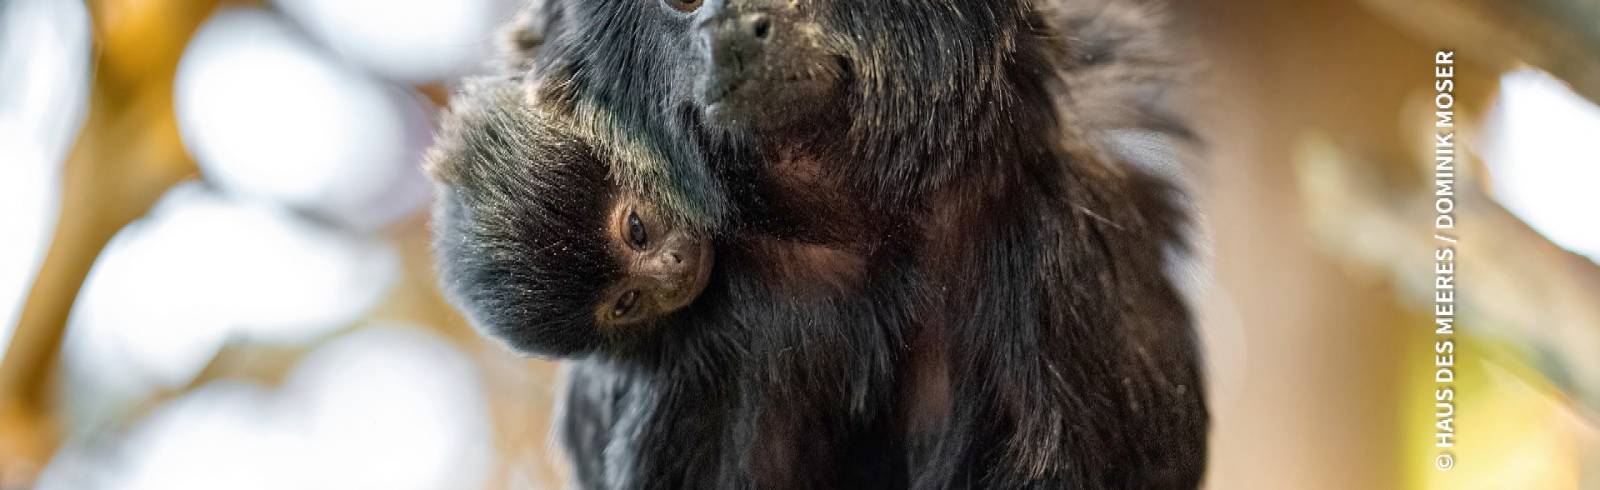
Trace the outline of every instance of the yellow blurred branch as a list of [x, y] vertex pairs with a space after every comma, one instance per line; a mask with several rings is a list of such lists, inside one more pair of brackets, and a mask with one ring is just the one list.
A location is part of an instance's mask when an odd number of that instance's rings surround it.
[[173, 185], [196, 174], [196, 167], [183, 150], [172, 106], [173, 79], [185, 42], [215, 5], [214, 1], [193, 2], [170, 0], [143, 2], [104, 0], [90, 3], [98, 52], [88, 117], [64, 166], [62, 202], [56, 231], [18, 321], [16, 330], [0, 362], [0, 461], [13, 472], [0, 475], [0, 486], [26, 485], [31, 475], [14, 476], [19, 467], [29, 472], [39, 469], [58, 446], [60, 429], [53, 418], [51, 387], [71, 310], [78, 293], [102, 249], [122, 227], [141, 216]]
[[18, 321], [17, 328], [0, 366], [0, 414], [31, 427], [11, 428], [36, 433], [30, 438], [43, 440], [20, 444], [28, 459], [41, 458], [53, 451], [48, 391], [69, 316], [78, 292], [103, 247], [123, 226], [144, 214], [167, 189], [196, 172], [182, 149], [170, 108], [170, 96], [143, 100], [119, 114], [105, 114], [118, 109], [98, 87], [89, 119], [65, 165], [63, 199], [56, 232]]

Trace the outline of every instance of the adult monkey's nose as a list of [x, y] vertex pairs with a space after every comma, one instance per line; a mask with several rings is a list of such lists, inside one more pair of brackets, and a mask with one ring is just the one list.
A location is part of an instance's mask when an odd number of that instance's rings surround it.
[[745, 71], [754, 69], [762, 63], [768, 43], [776, 37], [779, 30], [774, 21], [774, 16], [763, 10], [752, 11], [729, 8], [730, 9], [708, 19], [700, 26], [712, 63], [725, 76], [741, 77], [750, 75]]

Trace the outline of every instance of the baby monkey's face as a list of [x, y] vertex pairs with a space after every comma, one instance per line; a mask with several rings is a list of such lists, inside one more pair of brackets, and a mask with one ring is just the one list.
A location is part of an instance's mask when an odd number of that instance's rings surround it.
[[678, 310], [691, 303], [706, 288], [713, 261], [712, 246], [706, 238], [680, 226], [662, 216], [655, 207], [627, 193], [622, 193], [613, 204], [608, 221], [607, 237], [622, 272], [620, 279], [604, 291], [595, 312], [598, 324], [606, 328], [632, 325], [655, 319]]

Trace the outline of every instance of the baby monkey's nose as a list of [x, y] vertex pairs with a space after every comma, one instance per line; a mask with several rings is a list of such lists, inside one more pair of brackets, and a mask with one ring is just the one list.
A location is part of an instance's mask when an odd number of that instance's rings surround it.
[[[697, 242], [690, 240], [670, 242], [652, 258], [653, 266], [664, 276], [677, 276], [685, 274], [687, 270], [693, 267], [692, 261], [694, 257], [690, 255], [692, 250], [696, 250]], [[675, 277], [671, 279], [679, 279]]]

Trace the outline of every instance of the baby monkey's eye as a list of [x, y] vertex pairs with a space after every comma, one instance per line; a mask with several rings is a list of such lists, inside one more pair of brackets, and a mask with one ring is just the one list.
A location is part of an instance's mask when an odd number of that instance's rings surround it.
[[639, 290], [630, 290], [619, 297], [613, 306], [612, 317], [619, 320], [631, 315], [638, 305], [641, 294]]
[[668, 6], [678, 11], [687, 13], [697, 11], [702, 5], [704, 0], [663, 0]]
[[637, 213], [630, 211], [627, 220], [627, 240], [632, 247], [638, 250], [644, 250], [648, 244], [648, 234], [642, 222]]

